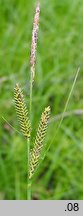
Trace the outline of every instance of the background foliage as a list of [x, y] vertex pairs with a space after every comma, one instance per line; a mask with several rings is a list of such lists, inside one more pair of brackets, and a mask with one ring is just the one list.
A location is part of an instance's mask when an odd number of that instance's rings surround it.
[[[19, 131], [19, 126], [17, 122], [13, 98], [13, 94], [15, 83], [19, 82], [23, 88], [28, 106], [29, 100], [29, 83], [30, 67], [29, 63], [30, 55], [31, 35], [34, 11], [36, 1], [10, 0], [0, 0], [0, 199], [26, 199], [26, 171], [27, 167], [26, 140], [18, 133], [9, 126], [1, 117], [2, 116], [14, 127]], [[70, 110], [83, 109], [83, 82], [82, 78], [83, 74], [83, 69], [82, 65], [83, 57], [83, 23], [82, 19], [83, 13], [83, 0], [50, 0], [41, 0], [41, 10], [40, 25], [37, 55], [36, 74], [34, 86], [33, 101], [33, 122], [32, 141], [34, 141], [34, 137], [41, 113], [45, 106], [51, 105], [51, 117], [55, 116], [59, 113], [62, 113], [70, 90], [74, 79], [76, 70], [80, 66], [81, 70], [70, 101], [67, 109]], [[56, 136], [55, 135], [58, 123], [57, 121], [50, 123], [48, 133], [46, 139], [46, 143], [48, 146], [51, 141], [52, 143], [50, 149], [34, 178], [32, 189], [32, 198], [41, 200], [46, 199], [83, 199], [83, 127], [83, 120], [82, 115], [76, 116], [77, 115], [72, 115], [64, 119], [60, 127]]]

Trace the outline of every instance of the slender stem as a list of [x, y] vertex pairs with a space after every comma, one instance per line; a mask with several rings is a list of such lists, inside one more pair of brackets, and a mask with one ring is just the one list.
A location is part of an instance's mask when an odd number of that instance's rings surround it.
[[29, 179], [29, 175], [30, 163], [30, 139], [27, 139], [27, 160], [28, 164], [27, 168], [28, 172], [27, 187], [27, 200], [31, 200], [31, 183]]
[[[29, 175], [30, 171], [29, 173], [30, 169], [30, 139], [27, 139], [27, 148], [28, 156], [27, 154], [28, 166], [28, 173], [27, 186], [27, 199], [30, 200], [31, 200], [31, 180], [29, 180]], [[31, 71], [30, 84], [30, 121], [32, 121], [32, 73]]]
[[31, 200], [31, 182], [28, 182], [28, 192], [27, 196], [28, 200]]
[[31, 71], [30, 84], [30, 120], [32, 120], [32, 90], [33, 84], [32, 73], [32, 69]]
[[[32, 125], [32, 94], [33, 82], [35, 73], [35, 69], [36, 55], [37, 40], [38, 36], [38, 25], [39, 21], [40, 7], [39, 3], [38, 3], [36, 8], [34, 20], [33, 25], [32, 37], [31, 50], [30, 63], [31, 67], [30, 78], [30, 119]], [[27, 144], [28, 152], [28, 180], [27, 197], [30, 201], [31, 197], [31, 180], [29, 180], [30, 162], [30, 140], [26, 142], [29, 144]]]

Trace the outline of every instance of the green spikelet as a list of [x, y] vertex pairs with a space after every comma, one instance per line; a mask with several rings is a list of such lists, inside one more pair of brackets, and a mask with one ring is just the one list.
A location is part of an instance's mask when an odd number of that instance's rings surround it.
[[47, 107], [42, 114], [38, 129], [34, 145], [33, 149], [30, 154], [30, 169], [29, 178], [30, 180], [32, 176], [38, 163], [40, 156], [43, 145], [43, 142], [46, 134], [48, 122], [50, 115], [50, 107]]
[[14, 97], [16, 108], [16, 110], [18, 117], [20, 125], [21, 131], [26, 138], [29, 138], [30, 137], [31, 129], [30, 120], [29, 122], [28, 114], [25, 103], [23, 94], [21, 88], [20, 89], [19, 84], [16, 84], [16, 87], [14, 89]]

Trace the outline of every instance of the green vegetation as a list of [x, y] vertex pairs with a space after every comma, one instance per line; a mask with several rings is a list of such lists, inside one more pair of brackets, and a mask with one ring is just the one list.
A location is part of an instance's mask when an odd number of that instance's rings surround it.
[[[41, 0], [41, 8], [40, 23], [37, 56], [36, 72], [33, 95], [32, 120], [33, 124], [32, 137], [35, 137], [38, 124], [42, 111], [46, 106], [50, 105], [51, 109], [51, 117], [57, 116], [58, 114], [63, 112], [66, 102], [74, 80], [77, 68], [80, 66], [81, 69], [69, 103], [67, 109], [69, 111], [79, 110], [79, 115], [70, 115], [64, 119], [56, 135], [55, 134], [60, 120], [50, 122], [48, 132], [45, 141], [46, 144], [45, 149], [51, 144], [50, 149], [46, 155], [45, 160], [40, 163], [40, 167], [34, 176], [32, 187], [32, 199], [44, 200], [55, 199], [83, 199], [83, 127], [83, 118], [80, 111], [83, 109], [83, 99], [82, 95], [83, 91], [83, 83], [82, 79], [83, 73], [82, 63], [83, 59], [83, 23], [82, 19], [83, 11], [83, 4], [82, 0], [60, 0], [62, 1], [54, 0]], [[13, 98], [14, 98], [14, 88], [16, 83], [19, 82], [23, 88], [23, 91], [26, 97], [26, 100], [29, 104], [30, 58], [31, 36], [35, 4], [36, 1], [10, 0], [0, 0], [0, 199], [26, 199], [27, 195], [26, 187], [27, 181], [27, 174], [26, 176], [27, 164], [26, 141], [20, 133], [19, 128], [19, 124], [17, 124], [17, 120]], [[16, 130], [12, 129], [7, 122], [1, 117], [3, 116]]]

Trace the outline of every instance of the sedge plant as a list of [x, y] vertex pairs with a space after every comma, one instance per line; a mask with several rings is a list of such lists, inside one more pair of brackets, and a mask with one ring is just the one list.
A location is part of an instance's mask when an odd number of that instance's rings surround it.
[[40, 4], [38, 3], [36, 7], [36, 8], [33, 25], [32, 38], [31, 48], [30, 63], [31, 67], [30, 74], [30, 103], [29, 112], [27, 109], [25, 102], [24, 96], [21, 88], [19, 84], [17, 83], [14, 89], [14, 97], [16, 110], [20, 126], [21, 131], [26, 140], [27, 146], [27, 165], [28, 163], [27, 170], [27, 199], [30, 200], [31, 200], [31, 185], [33, 176], [38, 165], [41, 154], [41, 152], [43, 147], [43, 143], [46, 135], [48, 124], [49, 119], [50, 115], [50, 106], [46, 107], [42, 113], [41, 117], [37, 131], [36, 137], [33, 146], [32, 150], [31, 148], [30, 141], [31, 136], [32, 120], [31, 122], [32, 110], [32, 94], [33, 84], [35, 76], [35, 72], [36, 56], [37, 43], [38, 35], [39, 18], [40, 12]]
[[[33, 25], [32, 36], [31, 48], [30, 63], [30, 102], [28, 105], [28, 110], [27, 108], [22, 90], [19, 84], [17, 83], [14, 89], [14, 97], [16, 110], [20, 126], [21, 132], [25, 138], [26, 139], [27, 147], [27, 200], [31, 200], [31, 192], [32, 182], [34, 174], [35, 173], [40, 162], [39, 162], [41, 157], [41, 153], [44, 145], [44, 141], [46, 134], [48, 126], [48, 122], [49, 123], [53, 120], [49, 120], [50, 116], [50, 106], [46, 107], [42, 113], [37, 131], [37, 132], [34, 143], [33, 142], [33, 147], [31, 150], [31, 140], [32, 120], [32, 95], [33, 85], [35, 78], [35, 74], [36, 54], [37, 47], [38, 33], [39, 22], [40, 10], [40, 4], [38, 3], [36, 7], [36, 8]], [[52, 144], [56, 134], [57, 134], [58, 131], [64, 118], [67, 107], [69, 103], [70, 98], [76, 82], [80, 69], [81, 68], [78, 68], [70, 91], [62, 114], [61, 115], [60, 121], [57, 128], [56, 132], [53, 138], [45, 152], [45, 155], [43, 155], [43, 159], [44, 159], [49, 149], [51, 144]]]

